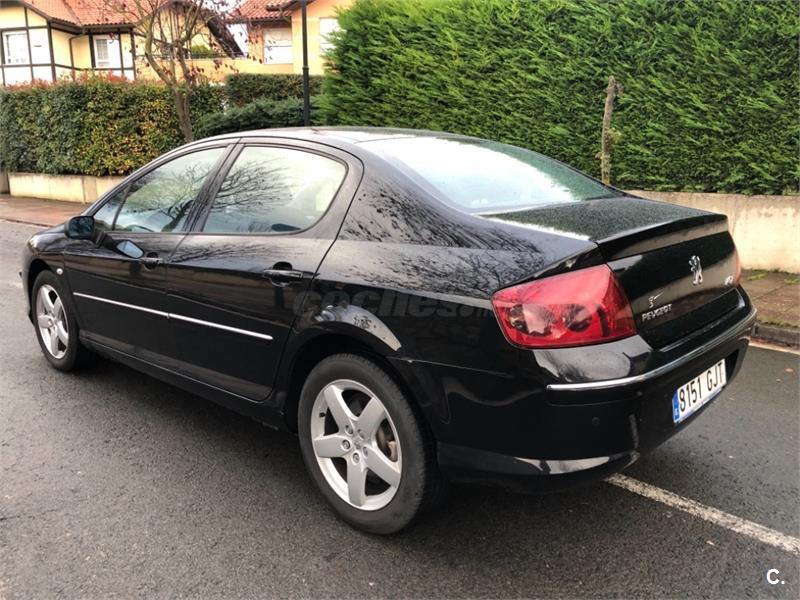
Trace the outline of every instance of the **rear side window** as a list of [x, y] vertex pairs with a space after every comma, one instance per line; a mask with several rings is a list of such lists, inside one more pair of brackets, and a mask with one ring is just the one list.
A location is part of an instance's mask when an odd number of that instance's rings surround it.
[[203, 231], [211, 233], [283, 233], [306, 229], [316, 223], [326, 211], [344, 179], [346, 168], [339, 161], [306, 151], [285, 148], [252, 146], [242, 151], [228, 173], [211, 205]]
[[127, 195], [114, 223], [114, 229], [133, 232], [163, 232], [180, 231], [187, 219], [194, 201], [208, 176], [226, 149], [222, 148], [213, 148], [180, 156], [148, 172], [130, 184]]
[[434, 137], [390, 138], [366, 142], [365, 146], [378, 152], [401, 169], [434, 191], [436, 196], [452, 206], [469, 213], [492, 213], [529, 208], [542, 205], [573, 202], [619, 195], [600, 183], [567, 166], [545, 156], [519, 147], [481, 139]]

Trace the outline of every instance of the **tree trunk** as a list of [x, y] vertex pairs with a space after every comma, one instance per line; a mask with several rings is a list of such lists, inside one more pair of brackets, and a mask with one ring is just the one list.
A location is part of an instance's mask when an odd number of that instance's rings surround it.
[[186, 143], [188, 143], [194, 140], [191, 119], [191, 107], [190, 103], [191, 89], [176, 85], [173, 89], [174, 101], [180, 129]]
[[621, 93], [621, 87], [613, 76], [609, 76], [606, 92], [606, 98], [602, 125], [600, 159], [600, 163], [601, 181], [606, 184], [611, 184], [611, 154], [614, 141], [611, 123], [615, 98]]

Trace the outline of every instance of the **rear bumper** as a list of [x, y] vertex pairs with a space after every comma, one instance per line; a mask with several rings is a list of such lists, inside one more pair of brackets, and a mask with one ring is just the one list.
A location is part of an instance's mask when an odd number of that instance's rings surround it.
[[438, 460], [443, 473], [451, 480], [495, 484], [522, 490], [543, 491], [567, 488], [607, 476], [627, 466], [687, 426], [711, 404], [714, 399], [685, 421], [675, 426], [672, 419], [672, 396], [678, 387], [717, 362], [725, 359], [729, 384], [738, 373], [744, 360], [755, 319], [755, 310], [750, 310], [746, 316], [713, 337], [689, 350], [636, 375], [591, 381], [547, 383], [541, 410], [537, 412], [539, 457], [519, 456], [443, 442], [438, 443]]
[[522, 458], [454, 445], [438, 443], [438, 457], [440, 469], [449, 481], [492, 485], [523, 492], [540, 492], [564, 490], [602, 479], [627, 467], [638, 459], [639, 453], [633, 450], [616, 455], [579, 459], [557, 460]]

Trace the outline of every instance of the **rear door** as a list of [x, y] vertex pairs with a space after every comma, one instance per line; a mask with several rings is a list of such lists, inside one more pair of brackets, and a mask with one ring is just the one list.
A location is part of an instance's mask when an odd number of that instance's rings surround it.
[[182, 239], [207, 181], [228, 150], [226, 145], [200, 148], [162, 161], [134, 178], [105, 201], [94, 213], [96, 227], [101, 231], [97, 242], [86, 240], [73, 240], [64, 252], [67, 275], [73, 294], [83, 335], [96, 342], [146, 360], [158, 360], [165, 352], [170, 341], [167, 333], [166, 298], [166, 261]]
[[283, 348], [303, 297], [324, 256], [334, 240], [361, 176], [361, 165], [349, 155], [324, 146], [266, 140], [240, 145], [226, 172], [219, 177], [194, 228], [174, 251], [167, 268], [168, 299], [174, 352], [171, 358], [171, 368], [211, 385], [255, 401], [264, 400], [271, 391]]

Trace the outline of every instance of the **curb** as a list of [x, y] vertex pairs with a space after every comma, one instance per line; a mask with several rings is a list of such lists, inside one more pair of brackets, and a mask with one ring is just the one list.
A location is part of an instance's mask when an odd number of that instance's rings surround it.
[[792, 328], [766, 324], [757, 322], [754, 327], [753, 334], [753, 338], [758, 340], [780, 345], [794, 347], [800, 347], [800, 330]]
[[28, 225], [38, 227], [48, 228], [55, 227], [55, 225], [49, 225], [44, 223], [38, 222], [28, 219], [19, 218], [0, 215], [0, 221], [5, 222], [16, 224]]

